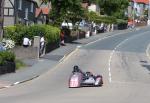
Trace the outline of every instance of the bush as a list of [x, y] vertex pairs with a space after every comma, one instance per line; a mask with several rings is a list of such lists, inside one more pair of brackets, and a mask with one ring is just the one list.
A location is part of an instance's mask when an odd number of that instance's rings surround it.
[[15, 54], [9, 51], [1, 51], [0, 54], [0, 65], [6, 64], [4, 63], [8, 61], [9, 62], [15, 62]]
[[127, 24], [127, 20], [119, 19], [117, 19], [117, 24]]
[[102, 22], [108, 24], [116, 23], [116, 18], [115, 17], [107, 16], [102, 16], [104, 17], [99, 17], [94, 20], [96, 23], [101, 23]]
[[27, 30], [27, 34], [30, 39], [33, 39], [35, 35], [36, 36], [40, 36], [41, 34], [44, 35], [45, 35], [45, 25], [32, 25], [26, 28], [29, 28]]
[[119, 19], [117, 19], [117, 21], [118, 29], [123, 30], [121, 29], [126, 29], [127, 27], [127, 20]]
[[45, 37], [47, 42], [52, 42], [50, 43], [57, 42], [60, 38], [60, 29], [59, 28], [46, 25], [45, 26]]
[[11, 26], [5, 27], [5, 33], [4, 37], [6, 38], [13, 39], [11, 40], [15, 41], [16, 45], [22, 45], [22, 41], [24, 36], [26, 36], [31, 39], [33, 40], [34, 36], [41, 36], [41, 34], [44, 35], [47, 42], [55, 42], [59, 40], [60, 34], [60, 30], [59, 28], [48, 25], [33, 25], [29, 26], [19, 25], [14, 25], [16, 26]]
[[5, 38], [10, 39], [16, 42], [14, 43], [17, 45], [22, 45], [22, 41], [24, 36], [27, 35], [27, 30], [28, 28], [26, 26], [22, 25], [14, 25], [16, 26], [11, 26], [5, 27], [4, 31], [5, 29], [4, 34], [5, 32], [4, 37]]
[[89, 12], [88, 15], [89, 20], [88, 18], [89, 21], [94, 21], [96, 23], [101, 23], [102, 22], [108, 24], [116, 23], [116, 18], [111, 16], [100, 16], [98, 15], [94, 12]]
[[31, 27], [30, 25], [27, 31], [28, 36], [29, 36], [32, 40], [34, 36], [39, 36], [43, 35], [45, 38], [47, 42], [55, 42], [59, 40], [60, 34], [60, 29], [59, 28], [48, 25], [32, 25]]
[[4, 30], [5, 35], [4, 36], [5, 38], [9, 38], [13, 40], [14, 40], [14, 35], [16, 30], [16, 26], [8, 26], [10, 27], [5, 27]]

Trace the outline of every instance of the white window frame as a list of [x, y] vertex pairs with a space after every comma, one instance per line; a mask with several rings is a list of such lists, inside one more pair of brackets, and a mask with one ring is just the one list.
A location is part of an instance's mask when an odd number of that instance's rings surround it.
[[27, 7], [25, 10], [25, 18], [24, 19], [28, 20], [28, 16], [29, 12]]
[[32, 4], [31, 2], [30, 12], [33, 12], [34, 6], [33, 2]]
[[19, 0], [18, 7], [19, 10], [22, 10], [22, 0]]

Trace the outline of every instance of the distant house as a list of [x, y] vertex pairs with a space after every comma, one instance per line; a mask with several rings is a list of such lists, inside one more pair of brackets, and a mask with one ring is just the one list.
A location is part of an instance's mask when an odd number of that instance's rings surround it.
[[5, 0], [4, 7], [4, 26], [13, 25], [19, 23], [28, 25], [30, 24], [34, 24], [36, 22], [35, 13], [37, 7], [38, 7], [37, 3], [33, 0]]
[[96, 12], [99, 16], [100, 12], [100, 7], [97, 5], [93, 3], [89, 3], [89, 0], [83, 0], [81, 6], [89, 11], [91, 11]]
[[95, 4], [92, 4], [88, 6], [88, 10], [90, 11], [97, 12], [95, 13], [100, 14], [100, 7], [99, 6]]
[[135, 13], [137, 17], [143, 17], [144, 15], [145, 10], [149, 10], [148, 9], [149, 0], [130, 0], [130, 4], [128, 8], [128, 15], [129, 17], [133, 15], [132, 12], [133, 14], [133, 8], [135, 11]]
[[36, 15], [37, 23], [40, 24], [46, 24], [50, 21], [49, 20], [48, 16], [51, 10], [51, 2], [46, 3], [42, 2], [37, 4], [40, 6], [37, 8], [36, 9]]

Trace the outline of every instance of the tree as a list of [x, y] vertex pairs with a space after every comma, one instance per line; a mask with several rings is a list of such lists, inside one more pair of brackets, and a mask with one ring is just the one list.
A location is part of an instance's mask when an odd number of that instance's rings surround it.
[[129, 4], [129, 0], [100, 0], [102, 1], [98, 0], [101, 2], [98, 2], [99, 5], [101, 9], [101, 13], [102, 13], [109, 16], [113, 16], [117, 18], [124, 18], [124, 15], [125, 11], [127, 8]]
[[52, 8], [52, 10], [50, 14], [50, 18], [52, 18], [56, 24], [56, 21], [58, 25], [64, 20], [68, 20], [69, 22], [69, 20], [73, 22], [74, 23], [83, 17], [84, 11], [82, 7], [81, 6], [82, 0], [51, 0]]

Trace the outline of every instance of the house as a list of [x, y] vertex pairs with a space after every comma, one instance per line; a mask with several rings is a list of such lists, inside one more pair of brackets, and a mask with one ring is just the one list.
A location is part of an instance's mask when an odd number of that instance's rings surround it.
[[143, 26], [147, 25], [148, 15], [149, 1], [150, 0], [130, 0], [128, 10], [128, 19], [129, 17], [128, 21], [132, 21], [135, 25], [136, 26]]
[[130, 0], [130, 3], [128, 4], [130, 4], [128, 8], [128, 15], [129, 17], [133, 15], [132, 12], [133, 14], [133, 8], [135, 12], [135, 14], [137, 17], [141, 17], [145, 16], [145, 11], [148, 10], [149, 0]]
[[49, 20], [48, 16], [52, 8], [51, 7], [51, 2], [46, 3], [42, 2], [38, 2], [39, 7], [37, 8], [36, 9], [36, 15], [35, 16], [37, 20], [38, 25], [39, 24], [46, 24], [50, 21]]
[[99, 16], [100, 14], [100, 7], [99, 6], [95, 4], [92, 4], [88, 6], [88, 11], [91, 11], [96, 12]]
[[90, 4], [89, 0], [83, 0], [81, 6], [89, 11], [91, 11], [96, 12], [99, 16], [100, 14], [100, 8], [97, 4], [91, 3]]
[[4, 26], [13, 25], [19, 23], [27, 25], [32, 24], [34, 24], [36, 22], [35, 13], [37, 6], [38, 8], [37, 2], [34, 1], [36, 0], [5, 0], [4, 5]]

